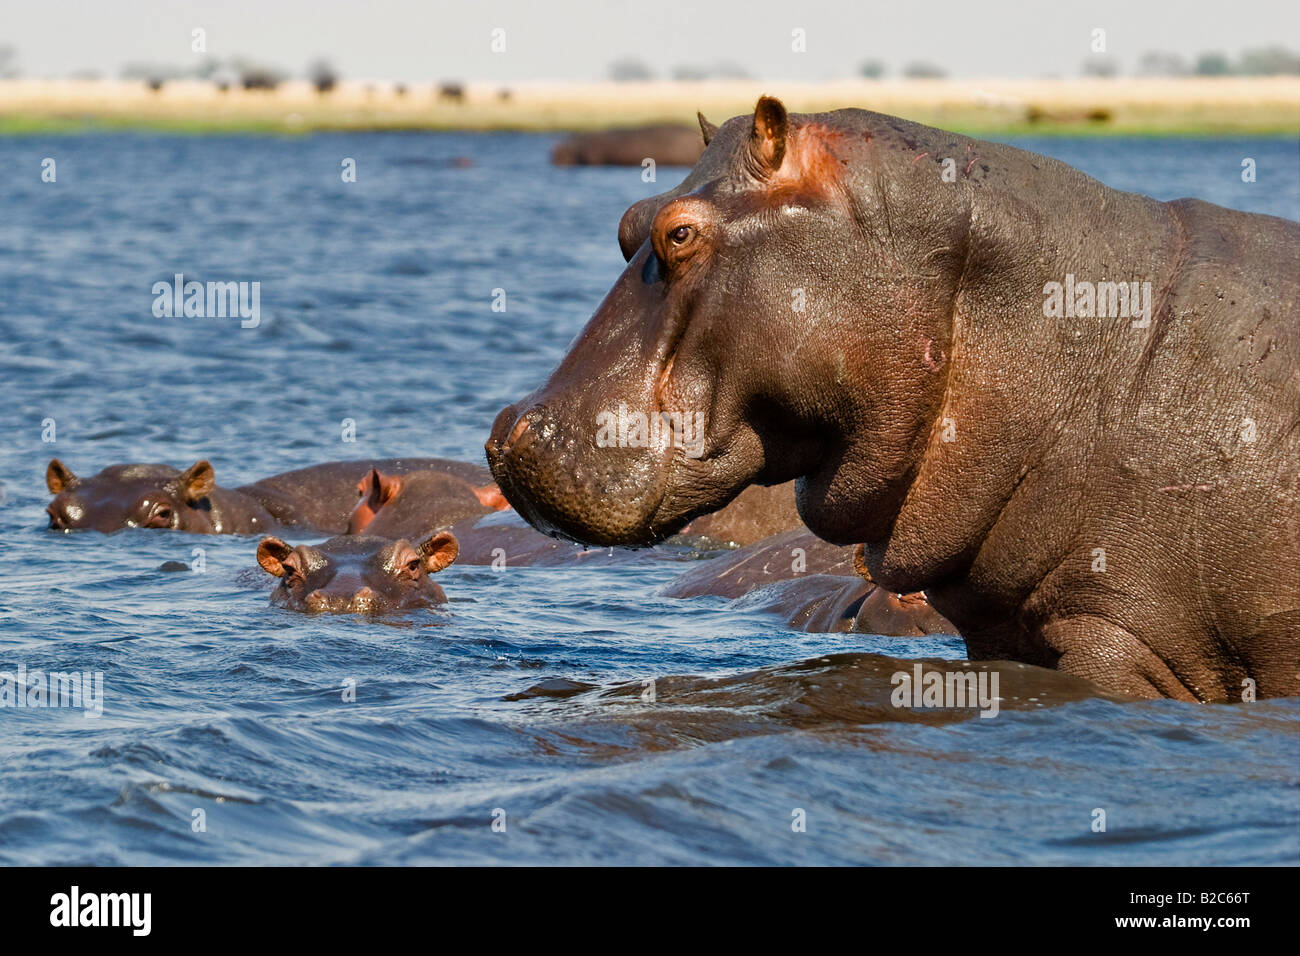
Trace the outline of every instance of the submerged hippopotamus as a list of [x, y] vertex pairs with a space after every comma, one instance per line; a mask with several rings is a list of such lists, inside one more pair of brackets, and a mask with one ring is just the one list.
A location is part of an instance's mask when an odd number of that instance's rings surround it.
[[[627, 268], [547, 383], [498, 416], [486, 448], [493, 473], [510, 503], [537, 528], [593, 544], [653, 544], [750, 486], [796, 480], [799, 514], [813, 533], [839, 544], [862, 544], [871, 577], [895, 594], [924, 590], [936, 609], [958, 626], [973, 659], [1007, 658], [1060, 669], [1129, 695], [1215, 701], [1300, 693], [1300, 224], [1189, 200], [1165, 202], [1108, 188], [1062, 162], [859, 109], [791, 117], [779, 101], [764, 97], [751, 115], [727, 121], [680, 187], [630, 207], [618, 228]], [[656, 417], [708, 413], [701, 439], [685, 445]], [[641, 415], [636, 427], [609, 429], [613, 409]]]
[[680, 534], [698, 536], [726, 546], [742, 547], [756, 543], [787, 531], [805, 528], [798, 515], [793, 482], [771, 487], [751, 485], [720, 510], [698, 517], [682, 528]]
[[353, 613], [376, 614], [446, 603], [445, 592], [430, 577], [455, 562], [458, 551], [457, 539], [450, 532], [438, 531], [413, 544], [404, 538], [396, 540], [368, 535], [339, 535], [317, 546], [291, 546], [275, 536], [262, 539], [257, 548], [257, 564], [280, 581], [270, 596], [272, 603], [294, 610], [316, 613]]
[[250, 534], [285, 526], [336, 535], [345, 531], [357, 502], [358, 482], [373, 467], [398, 476], [414, 471], [436, 471], [459, 479], [488, 501], [500, 496], [486, 468], [455, 461], [428, 458], [333, 462], [290, 471], [234, 488], [218, 487], [212, 464], [202, 459], [183, 471], [159, 463], [111, 465], [92, 477], [80, 478], [57, 459], [50, 460], [46, 475], [47, 488], [55, 496], [47, 508], [50, 529], [64, 531], [88, 529], [107, 533], [134, 527], [164, 528], [210, 534]]
[[958, 633], [956, 628], [931, 607], [922, 593], [897, 595], [873, 583], [856, 549], [828, 543], [804, 529], [782, 533], [730, 553], [697, 562], [665, 587], [662, 593], [667, 597], [686, 598], [711, 595], [734, 599], [746, 597], [748, 606], [778, 614], [790, 626], [809, 632], [847, 631], [900, 637]]
[[641, 166], [647, 157], [660, 166], [691, 166], [698, 160], [703, 150], [700, 132], [690, 126], [671, 124], [611, 129], [597, 132], [574, 134], [554, 146], [551, 158], [553, 165], [566, 166], [602, 165]]
[[448, 527], [467, 518], [484, 515], [509, 506], [495, 486], [477, 485], [460, 477], [440, 471], [416, 471], [404, 475], [390, 474], [373, 467], [357, 484], [358, 499], [350, 516], [347, 530], [349, 534], [368, 534], [381, 537], [398, 537], [415, 533], [420, 529]]

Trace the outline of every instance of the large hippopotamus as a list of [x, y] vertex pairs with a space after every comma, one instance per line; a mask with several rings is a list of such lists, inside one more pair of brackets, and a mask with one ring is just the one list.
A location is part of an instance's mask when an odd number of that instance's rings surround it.
[[831, 544], [802, 529], [784, 532], [738, 550], [697, 562], [663, 588], [665, 597], [686, 598], [711, 595], [734, 599], [749, 597], [748, 606], [778, 614], [789, 626], [808, 632], [857, 632], [902, 637], [957, 633], [957, 629], [931, 607], [922, 593], [897, 595], [875, 584], [861, 561], [861, 550]]
[[413, 542], [365, 535], [339, 535], [317, 546], [292, 546], [277, 537], [266, 537], [257, 545], [257, 564], [280, 581], [271, 594], [272, 603], [288, 609], [316, 613], [378, 614], [446, 603], [445, 592], [430, 577], [455, 561], [458, 549], [456, 538], [450, 532], [440, 531]]
[[596, 132], [575, 134], [559, 142], [553, 149], [551, 159], [553, 164], [563, 166], [605, 165], [641, 166], [646, 158], [652, 159], [660, 166], [692, 166], [704, 151], [699, 130], [683, 125], [661, 125], [617, 128]]
[[81, 479], [56, 458], [49, 463], [46, 474], [47, 489], [55, 496], [47, 508], [50, 529], [64, 531], [88, 529], [107, 533], [134, 527], [162, 528], [209, 534], [251, 534], [279, 528], [296, 528], [334, 534], [345, 532], [358, 499], [359, 483], [373, 467], [398, 477], [412, 471], [435, 471], [455, 478], [490, 502], [500, 497], [486, 468], [436, 457], [332, 462], [289, 471], [235, 488], [218, 487], [213, 466], [203, 459], [183, 470], [160, 464], [124, 464], [108, 466], [95, 475]]
[[[897, 594], [924, 590], [935, 608], [958, 627], [972, 659], [1008, 658], [1063, 670], [1124, 694], [1217, 702], [1300, 692], [1300, 224], [1187, 199], [1167, 202], [1113, 190], [1060, 161], [860, 109], [790, 116], [778, 100], [763, 97], [752, 114], [726, 122], [680, 187], [630, 207], [618, 228], [627, 267], [548, 382], [499, 414], [485, 449], [505, 497], [536, 527], [594, 544], [654, 544], [753, 485], [796, 480], [799, 515], [814, 533], [833, 543], [862, 545], [873, 580]], [[655, 420], [706, 415], [702, 437], [687, 443]], [[609, 429], [611, 409], [641, 415], [637, 428]]]

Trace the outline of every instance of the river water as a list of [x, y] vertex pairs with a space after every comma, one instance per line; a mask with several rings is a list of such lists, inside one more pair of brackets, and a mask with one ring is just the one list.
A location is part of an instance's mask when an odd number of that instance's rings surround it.
[[[0, 444], [0, 672], [67, 670], [103, 673], [102, 716], [71, 708], [0, 708], [0, 861], [8, 863], [864, 863], [1295, 864], [1300, 856], [1300, 698], [1229, 707], [1111, 701], [1051, 674], [1009, 671], [996, 719], [935, 715], [922, 721], [883, 705], [898, 658], [962, 658], [960, 640], [801, 634], [744, 604], [659, 597], [679, 561], [574, 569], [454, 567], [440, 575], [450, 606], [388, 622], [300, 616], [267, 606], [268, 582], [252, 572], [254, 539], [143, 531], [59, 536], [44, 529], [44, 467], [54, 455], [81, 475], [118, 461], [214, 462], [220, 484], [234, 485], [319, 460], [428, 454], [478, 461], [494, 413], [542, 381], [622, 268], [615, 228], [627, 205], [677, 182], [681, 169], [643, 183], [640, 169], [553, 169], [546, 160], [553, 137], [516, 134], [345, 134], [282, 138], [101, 134], [0, 138], [0, 359], [5, 441]], [[1052, 139], [1018, 143], [1074, 163], [1112, 186], [1300, 218], [1300, 150], [1287, 140]], [[153, 284], [179, 272], [188, 279], [260, 282], [260, 320], [155, 318]], [[204, 566], [203, 573], [158, 571], [167, 560]], [[1242, 158], [1255, 159], [1257, 182], [1241, 182]], [[43, 159], [54, 159], [57, 182], [41, 182]], [[340, 179], [345, 158], [355, 159], [357, 182]]]

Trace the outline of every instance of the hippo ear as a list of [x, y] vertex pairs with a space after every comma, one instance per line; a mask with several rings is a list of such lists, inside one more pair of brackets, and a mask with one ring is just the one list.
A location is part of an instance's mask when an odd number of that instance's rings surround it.
[[176, 487], [184, 498], [188, 501], [195, 501], [203, 498], [212, 492], [215, 487], [215, 476], [213, 466], [205, 459], [197, 462], [185, 471], [174, 480]]
[[46, 477], [47, 488], [51, 494], [58, 494], [63, 491], [75, 488], [79, 481], [76, 475], [56, 458], [51, 460], [47, 468]]
[[402, 487], [402, 479], [395, 476], [387, 476], [372, 467], [369, 472], [358, 482], [358, 501], [350, 517], [348, 530], [348, 534], [360, 534], [372, 522], [379, 510], [399, 493]]
[[764, 96], [757, 101], [749, 145], [751, 165], [758, 178], [765, 179], [773, 175], [780, 169], [785, 153], [788, 128], [788, 114], [782, 103], [775, 98]]
[[430, 574], [434, 574], [444, 569], [453, 563], [457, 558], [459, 551], [458, 541], [452, 533], [447, 531], [443, 531], [434, 534], [418, 546], [417, 550], [424, 559], [426, 569]]
[[708, 146], [719, 128], [707, 120], [702, 113], [697, 111], [697, 118], [702, 134], [704, 145]]
[[483, 506], [501, 511], [511, 509], [511, 505], [500, 490], [498, 486], [494, 484], [473, 488], [474, 493]]
[[284, 563], [292, 552], [292, 548], [278, 537], [266, 537], [259, 544], [257, 550], [257, 560], [260, 566], [268, 573], [276, 577], [283, 577], [289, 572]]
[[187, 501], [197, 501], [201, 498], [207, 498], [217, 486], [217, 475], [212, 470], [212, 464], [206, 457], [199, 460], [173, 478], [170, 482], [174, 491]]

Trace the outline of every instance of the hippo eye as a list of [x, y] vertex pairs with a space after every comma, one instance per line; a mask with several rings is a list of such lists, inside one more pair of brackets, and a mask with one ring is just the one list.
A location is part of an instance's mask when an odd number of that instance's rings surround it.
[[416, 558], [406, 562], [405, 569], [407, 573], [414, 577], [418, 577], [422, 563], [421, 558]]
[[159, 528], [170, 527], [173, 515], [173, 511], [168, 505], [162, 504], [157, 504], [149, 514], [145, 525], [149, 527]]
[[687, 225], [683, 225], [676, 228], [669, 233], [669, 239], [675, 244], [679, 245], [685, 243], [691, 236], [693, 232], [692, 228]]

